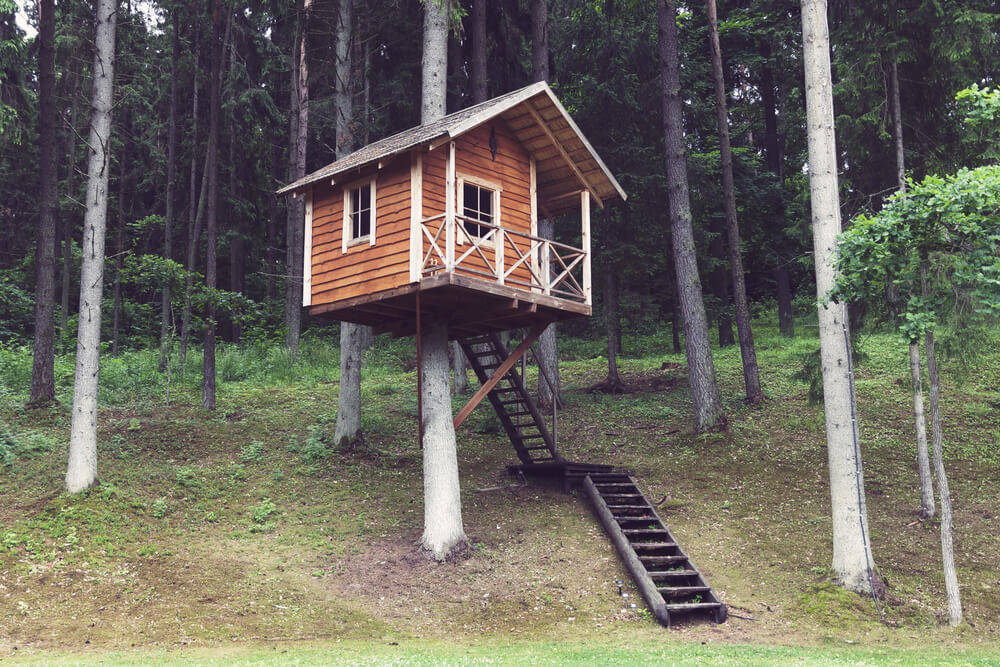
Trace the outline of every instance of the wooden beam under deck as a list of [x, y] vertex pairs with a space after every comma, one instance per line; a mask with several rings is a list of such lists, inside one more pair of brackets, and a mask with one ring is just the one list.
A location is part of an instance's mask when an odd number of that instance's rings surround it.
[[371, 326], [379, 333], [391, 333], [395, 338], [415, 334], [417, 292], [421, 297], [421, 310], [426, 317], [438, 317], [447, 320], [451, 338], [539, 325], [572, 318], [591, 315], [590, 305], [461, 275], [443, 273], [425, 278], [420, 282], [332, 303], [311, 306], [309, 313], [316, 317], [354, 322]]

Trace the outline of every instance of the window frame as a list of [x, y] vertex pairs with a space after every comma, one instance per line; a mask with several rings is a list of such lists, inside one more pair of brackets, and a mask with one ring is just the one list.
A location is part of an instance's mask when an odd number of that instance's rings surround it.
[[[343, 185], [342, 241], [342, 253], [346, 253], [349, 248], [364, 245], [374, 246], [376, 242], [376, 212], [377, 192], [376, 188], [377, 174]], [[366, 186], [370, 186], [370, 220], [369, 235], [353, 237], [353, 225], [352, 194], [354, 190], [358, 190]]]
[[[493, 219], [492, 223], [483, 223], [501, 227], [501, 200], [503, 188], [500, 183], [468, 174], [458, 173], [456, 177], [456, 213], [464, 218], [464, 185], [468, 183], [492, 192]], [[470, 233], [466, 230], [464, 234], [456, 234], [456, 244], [461, 245], [466, 244], [465, 235]], [[478, 241], [482, 247], [494, 247], [496, 242], [492, 239]], [[455, 223], [464, 225], [464, 220], [460, 220]]]

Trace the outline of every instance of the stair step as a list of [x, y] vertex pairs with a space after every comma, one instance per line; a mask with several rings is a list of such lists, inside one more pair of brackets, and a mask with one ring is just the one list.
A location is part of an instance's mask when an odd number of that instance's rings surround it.
[[614, 509], [619, 510], [619, 509], [626, 510], [650, 510], [653, 508], [648, 505], [613, 505]]
[[648, 575], [652, 578], [663, 578], [682, 577], [697, 576], [699, 572], [693, 569], [683, 569], [679, 570], [647, 571]]
[[680, 612], [706, 610], [718, 609], [723, 606], [721, 603], [715, 602], [698, 602], [696, 603], [670, 603], [666, 604], [666, 607], [669, 612]]
[[539, 446], [525, 447], [521, 448], [527, 451], [548, 450], [548, 445], [541, 445]]
[[526, 441], [545, 440], [544, 436], [540, 435], [529, 435], [527, 436], [521, 435], [520, 438], [522, 441]]
[[[612, 517], [619, 522], [626, 521], [642, 521], [648, 523], [657, 519], [652, 515], [630, 515], [612, 514]], [[651, 508], [640, 508], [643, 510], [651, 511]], [[620, 509], [622, 506], [615, 506], [615, 509]]]
[[629, 536], [640, 536], [647, 535], [645, 536], [662, 535], [669, 535], [669, 533], [666, 529], [660, 528], [647, 528], [643, 529], [623, 529], [624, 533]]
[[657, 587], [657, 591], [664, 595], [678, 596], [682, 595], [708, 592], [711, 588], [707, 586], [667, 586], [665, 587]]
[[[640, 548], [669, 548], [679, 546], [674, 542], [630, 542], [633, 550]], [[641, 558], [646, 556], [640, 555]]]
[[643, 498], [642, 493], [627, 494], [615, 493], [610, 494], [601, 494], [602, 498], [606, 500], [610, 498]]
[[523, 404], [525, 403], [522, 398], [518, 398], [518, 399], [506, 401], [499, 401], [499, 404], [503, 406], [517, 404]]
[[686, 556], [677, 555], [673, 556], [645, 555], [640, 554], [639, 557], [642, 562], [650, 561], [662, 564], [667, 563], [674, 563], [688, 560]]

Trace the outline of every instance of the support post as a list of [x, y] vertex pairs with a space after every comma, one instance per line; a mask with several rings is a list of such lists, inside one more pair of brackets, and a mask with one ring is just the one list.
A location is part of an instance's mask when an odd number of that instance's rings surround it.
[[581, 201], [581, 246], [584, 253], [583, 266], [583, 288], [586, 305], [592, 305], [591, 260], [590, 204], [590, 194], [586, 190], [580, 193]]
[[503, 228], [501, 227], [495, 230], [495, 255], [497, 282], [502, 286], [505, 282], [504, 270], [505, 268], [505, 236]]
[[455, 142], [449, 142], [446, 164], [446, 209], [445, 213], [446, 255], [446, 272], [452, 272], [455, 268], [456, 222], [456, 183]]
[[[537, 179], [537, 165], [535, 157], [530, 157], [529, 163], [530, 217], [530, 234], [534, 237], [539, 237], [538, 220]], [[540, 267], [540, 259], [537, 252], [532, 252], [531, 262], [534, 275], [539, 275]]]
[[496, 385], [520, 359], [541, 334], [548, 324], [544, 323], [536, 326], [515, 350], [501, 364], [459, 412], [454, 419], [454, 428], [458, 428], [478, 405]]
[[546, 295], [550, 295], [551, 291], [551, 280], [550, 261], [551, 243], [546, 239], [542, 241], [541, 249], [542, 251], [540, 275], [542, 292]]
[[417, 364], [416, 370], [417, 374], [417, 414], [418, 428], [417, 432], [418, 444], [419, 449], [423, 449], [423, 421], [422, 398], [422, 372], [421, 317], [420, 292], [419, 288], [415, 295], [416, 332]]

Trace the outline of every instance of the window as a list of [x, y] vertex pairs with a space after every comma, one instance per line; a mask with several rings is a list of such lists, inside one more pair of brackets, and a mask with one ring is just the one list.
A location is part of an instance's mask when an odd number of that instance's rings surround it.
[[375, 178], [345, 186], [344, 195], [344, 224], [342, 249], [344, 253], [349, 246], [367, 242], [373, 246], [375, 242]]
[[458, 208], [463, 217], [462, 224], [468, 237], [478, 239], [489, 236], [492, 228], [475, 223], [479, 222], [499, 226], [499, 197], [501, 189], [499, 185], [467, 177], [460, 177], [458, 183]]

